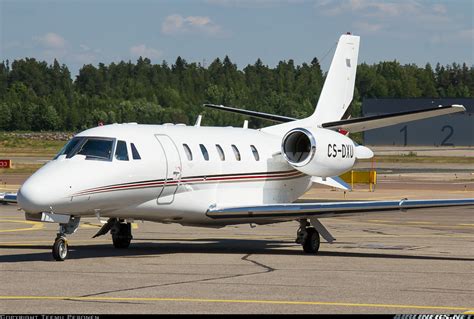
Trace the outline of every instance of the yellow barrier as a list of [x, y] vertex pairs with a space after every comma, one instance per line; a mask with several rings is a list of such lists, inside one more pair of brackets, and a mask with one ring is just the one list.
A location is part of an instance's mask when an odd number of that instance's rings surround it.
[[364, 184], [369, 184], [369, 188], [371, 192], [374, 190], [374, 185], [376, 184], [377, 180], [377, 175], [375, 170], [367, 171], [357, 171], [351, 170], [341, 175], [340, 178], [343, 179], [346, 183], [350, 183], [353, 189], [354, 185], [359, 183]]

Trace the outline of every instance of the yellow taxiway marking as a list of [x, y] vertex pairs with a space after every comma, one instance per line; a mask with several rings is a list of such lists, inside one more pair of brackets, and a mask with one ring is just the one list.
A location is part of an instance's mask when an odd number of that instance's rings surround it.
[[426, 222], [410, 221], [405, 222], [408, 224], [424, 224], [431, 225], [435, 225], [435, 223], [431, 222]]
[[474, 316], [474, 310], [470, 310], [470, 311], [463, 312], [463, 314], [473, 314]]
[[357, 303], [335, 302], [303, 301], [268, 300], [256, 300], [234, 299], [215, 299], [193, 298], [164, 298], [118, 297], [76, 297], [72, 296], [68, 297], [64, 296], [0, 296], [0, 300], [62, 300], [107, 301], [161, 301], [184, 302], [218, 303], [241, 303], [264, 304], [297, 305], [328, 306], [357, 307], [382, 308], [424, 309], [441, 310], [471, 311], [472, 307], [442, 306], [412, 305], [388, 304]]
[[[82, 224], [81, 223], [80, 228], [91, 228], [95, 229], [100, 228], [104, 225], [102, 224], [96, 224], [88, 222], [86, 222]], [[132, 223], [132, 229], [138, 229], [138, 224], [136, 223]]]
[[4, 230], [0, 230], [0, 233], [11, 232], [30, 231], [43, 229], [44, 227], [43, 223], [30, 221], [21, 220], [7, 219], [0, 219], [0, 223], [15, 223], [28, 224], [33, 226], [29, 228], [17, 228]]
[[[8, 218], [10, 219], [0, 219], [0, 223], [20, 223], [33, 225], [32, 227], [28, 228], [17, 228], [4, 230], [0, 230], [0, 233], [11, 232], [30, 231], [44, 229], [44, 225], [50, 223], [39, 222], [29, 221], [25, 220], [13, 219]], [[80, 228], [92, 228], [96, 229], [102, 227], [102, 225], [97, 224], [85, 223], [81, 225], [80, 224]], [[132, 229], [138, 229], [138, 225], [136, 223], [132, 223]]]

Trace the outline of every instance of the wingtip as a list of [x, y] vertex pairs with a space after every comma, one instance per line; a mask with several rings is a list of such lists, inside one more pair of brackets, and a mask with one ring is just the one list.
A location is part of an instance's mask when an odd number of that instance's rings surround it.
[[453, 104], [452, 107], [455, 108], [459, 108], [458, 112], [459, 111], [465, 111], [466, 109], [463, 105], [455, 104]]

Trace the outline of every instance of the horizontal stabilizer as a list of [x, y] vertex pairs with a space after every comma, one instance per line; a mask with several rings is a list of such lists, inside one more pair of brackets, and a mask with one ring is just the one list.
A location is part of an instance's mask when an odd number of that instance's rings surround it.
[[413, 121], [459, 112], [466, 111], [463, 105], [451, 105], [447, 106], [441, 106], [433, 108], [411, 111], [389, 114], [379, 115], [362, 118], [354, 118], [321, 124], [323, 128], [336, 130], [340, 129], [348, 131], [352, 133], [364, 131], [398, 124]]
[[332, 187], [338, 188], [344, 190], [351, 190], [351, 187], [344, 181], [339, 177], [330, 177], [324, 178], [316, 176], [313, 176], [311, 179], [312, 182]]
[[282, 123], [289, 122], [297, 120], [297, 119], [289, 117], [260, 112], [243, 109], [240, 109], [221, 105], [209, 104], [203, 104], [204, 107], [206, 107], [224, 111], [236, 113], [249, 116], [252, 117], [264, 119]]
[[474, 206], [474, 198], [466, 199], [413, 200], [404, 199], [399, 201], [371, 201], [349, 202], [336, 202], [302, 203], [272, 204], [265, 205], [222, 208], [211, 208], [207, 211], [206, 215], [211, 218], [216, 219], [254, 219], [258, 220], [271, 219], [285, 219], [285, 220], [316, 217], [316, 218], [346, 216], [364, 213], [375, 213], [392, 211], [414, 209], [459, 206]]

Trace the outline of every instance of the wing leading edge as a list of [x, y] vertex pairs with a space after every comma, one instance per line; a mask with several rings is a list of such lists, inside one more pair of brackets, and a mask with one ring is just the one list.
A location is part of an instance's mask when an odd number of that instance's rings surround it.
[[426, 200], [410, 200], [404, 199], [397, 201], [371, 201], [349, 202], [298, 203], [278, 204], [239, 207], [219, 208], [211, 207], [206, 214], [209, 217], [215, 219], [237, 219], [242, 218], [246, 219], [285, 218], [307, 218], [314, 217], [318, 218], [342, 216], [365, 213], [372, 213], [412, 209], [458, 206], [467, 206], [474, 205], [474, 198], [467, 199], [448, 199]]

